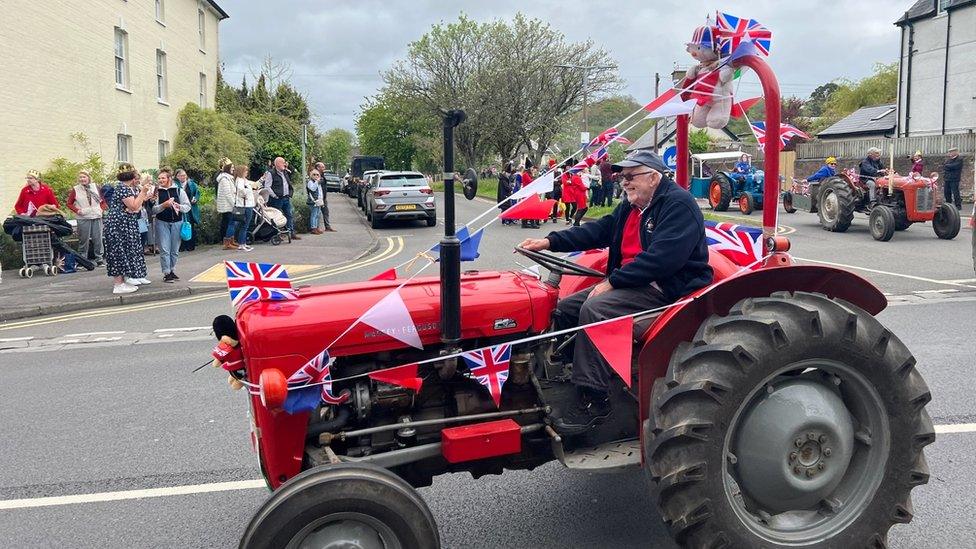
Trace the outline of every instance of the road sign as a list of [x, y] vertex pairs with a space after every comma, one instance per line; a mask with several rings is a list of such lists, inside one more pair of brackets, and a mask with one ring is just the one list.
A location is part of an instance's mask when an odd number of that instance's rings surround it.
[[676, 170], [677, 166], [676, 151], [676, 146], [672, 145], [665, 150], [662, 156], [662, 159], [666, 166], [672, 170]]
[[588, 132], [581, 132], [580, 142], [581, 146], [585, 146], [589, 144], [590, 142], [590, 133]]

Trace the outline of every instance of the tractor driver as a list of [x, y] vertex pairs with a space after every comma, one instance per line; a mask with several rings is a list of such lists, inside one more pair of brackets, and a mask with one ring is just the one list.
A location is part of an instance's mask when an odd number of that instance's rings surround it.
[[888, 172], [881, 163], [881, 149], [873, 147], [868, 150], [867, 157], [859, 164], [859, 178], [868, 185], [869, 195], [869, 201], [873, 203], [875, 200], [877, 183], [875, 178], [887, 174]]
[[754, 173], [749, 154], [743, 153], [740, 157], [739, 161], [736, 162], [733, 169], [733, 176], [740, 181], [745, 181], [747, 174]]
[[[574, 294], [560, 301], [554, 314], [558, 330], [661, 307], [711, 283], [713, 275], [709, 262], [702, 214], [693, 197], [667, 176], [668, 169], [659, 156], [649, 151], [638, 150], [610, 168], [619, 174], [625, 198], [614, 210], [597, 221], [551, 233], [545, 238], [524, 240], [520, 246], [529, 250], [567, 252], [609, 247], [608, 277], [593, 287]], [[613, 370], [583, 330], [576, 332], [572, 379], [577, 388], [577, 404], [555, 420], [556, 430], [565, 435], [581, 434], [612, 415], [608, 392]], [[639, 338], [653, 319], [647, 318], [634, 323], [634, 335]]]

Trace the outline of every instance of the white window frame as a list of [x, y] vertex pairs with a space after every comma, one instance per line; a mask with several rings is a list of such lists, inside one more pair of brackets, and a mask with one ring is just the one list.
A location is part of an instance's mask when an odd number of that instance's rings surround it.
[[117, 134], [117, 144], [116, 159], [118, 163], [127, 162], [131, 163], [132, 141], [132, 136], [127, 134]]
[[155, 0], [155, 20], [159, 23], [165, 26], [165, 0]]
[[158, 142], [158, 147], [159, 161], [161, 165], [165, 157], [170, 154], [170, 142], [165, 139], [159, 139]]
[[936, 0], [937, 14], [942, 14], [946, 12], [946, 8], [948, 7], [952, 0]]
[[129, 61], [128, 32], [119, 27], [114, 27], [114, 53], [115, 63], [114, 67], [116, 88], [125, 91], [129, 91]]
[[204, 53], [206, 53], [206, 13], [202, 5], [198, 9], [198, 28], [199, 50]]
[[166, 52], [161, 49], [156, 49], [156, 75], [157, 101], [162, 104], [168, 105], [168, 77], [167, 56]]
[[201, 108], [207, 108], [207, 95], [208, 97], [207, 88], [207, 77], [206, 73], [202, 72], [199, 75], [199, 92], [198, 103]]

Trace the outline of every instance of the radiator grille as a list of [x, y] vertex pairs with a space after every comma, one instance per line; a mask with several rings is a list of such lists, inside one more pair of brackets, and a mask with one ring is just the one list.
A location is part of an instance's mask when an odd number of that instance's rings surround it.
[[931, 189], [923, 187], [923, 188], [916, 189], [916, 207], [917, 211], [930, 211], [934, 210], [934, 193]]

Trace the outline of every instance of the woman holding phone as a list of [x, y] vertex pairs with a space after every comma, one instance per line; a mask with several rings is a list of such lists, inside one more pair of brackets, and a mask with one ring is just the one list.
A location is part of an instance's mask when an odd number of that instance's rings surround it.
[[139, 233], [138, 219], [146, 201], [152, 193], [152, 185], [140, 185], [139, 174], [131, 164], [121, 163], [117, 171], [117, 182], [113, 188], [104, 224], [105, 235], [107, 274], [115, 279], [113, 294], [124, 294], [135, 292], [141, 284], [148, 284], [146, 265]]

